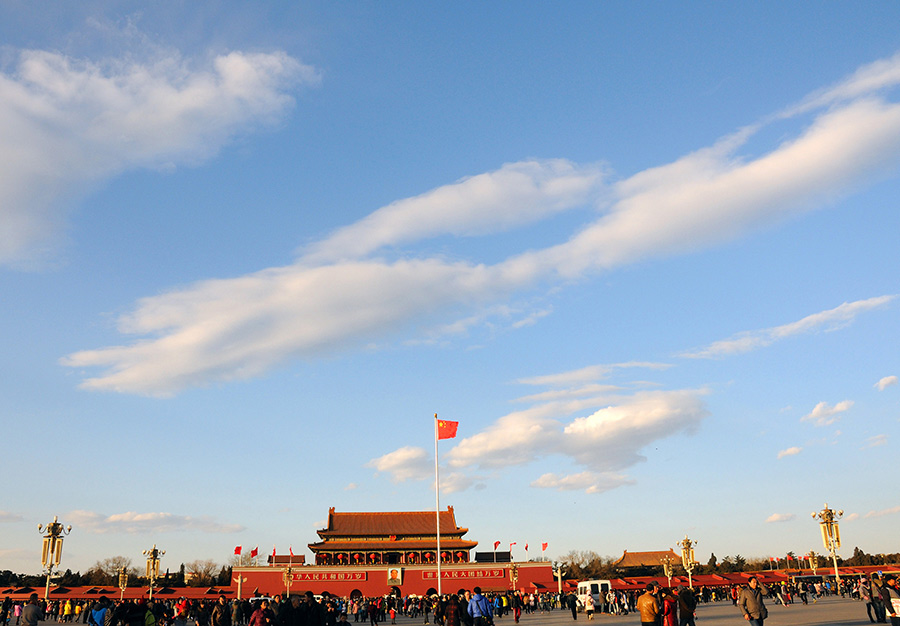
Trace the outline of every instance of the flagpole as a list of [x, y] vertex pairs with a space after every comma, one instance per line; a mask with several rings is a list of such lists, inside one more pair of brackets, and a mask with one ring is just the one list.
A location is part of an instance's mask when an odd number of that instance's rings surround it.
[[435, 456], [435, 482], [436, 504], [436, 546], [437, 574], [437, 592], [440, 599], [442, 593], [441, 582], [441, 563], [440, 540], [440, 513], [439, 490], [438, 438], [438, 417], [436, 413], [434, 415], [434, 434]]

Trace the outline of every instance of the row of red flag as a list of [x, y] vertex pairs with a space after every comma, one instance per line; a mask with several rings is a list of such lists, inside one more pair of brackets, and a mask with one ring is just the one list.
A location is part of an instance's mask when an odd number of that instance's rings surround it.
[[[253, 558], [258, 556], [258, 546], [257, 546], [250, 550], [250, 557]], [[236, 546], [233, 554], [240, 556], [242, 553], [242, 546]], [[274, 545], [272, 555], [274, 560], [276, 553], [276, 549]], [[294, 556], [291, 545], [289, 549], [290, 556]]]
[[[250, 551], [250, 557], [253, 558], [258, 556], [258, 545]], [[242, 555], [242, 546], [236, 546], [234, 552], [235, 555]], [[541, 544], [541, 550], [545, 551], [549, 545], [546, 541]], [[495, 552], [502, 542], [496, 540], [494, 543]], [[292, 545], [289, 549], [290, 556], [294, 556]], [[517, 542], [513, 542], [509, 544], [510, 546], [510, 552], [513, 546], [517, 545]], [[529, 548], [529, 544], [526, 542], [524, 548], [527, 553]], [[274, 560], [276, 553], [274, 545], [272, 555]], [[391, 536], [392, 540], [395, 539], [395, 536]]]
[[[548, 542], [543, 542], [541, 545], [541, 550], [544, 551], [548, 548]], [[494, 543], [494, 550], [496, 551], [499, 546], [500, 546], [501, 542], [496, 540]], [[512, 542], [509, 544], [511, 552], [513, 546], [517, 545], [517, 542]], [[527, 553], [529, 548], [529, 544], [525, 542], [524, 548]]]

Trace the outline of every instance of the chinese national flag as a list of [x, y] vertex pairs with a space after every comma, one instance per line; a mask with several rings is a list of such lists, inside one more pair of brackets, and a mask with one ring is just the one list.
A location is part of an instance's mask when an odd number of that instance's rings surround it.
[[241, 555], [242, 550], [242, 546], [236, 546], [234, 552], [235, 555]]
[[542, 547], [542, 551], [546, 551], [547, 547], [548, 547], [548, 543], [547, 542], [543, 542], [541, 545]]
[[527, 553], [528, 549], [528, 543], [525, 543], [525, 550]]
[[273, 564], [276, 556], [276, 548], [277, 547], [273, 546], [272, 558], [273, 562]]
[[250, 557], [252, 558], [257, 556], [258, 554], [258, 546], [251, 550]]
[[499, 541], [495, 541], [494, 544], [494, 550], [496, 551], [499, 546], [501, 542]]
[[437, 424], [438, 430], [438, 439], [446, 439], [455, 438], [457, 433], [458, 421], [438, 420]]
[[292, 550], [292, 546], [290, 546], [289, 549], [290, 556], [293, 557], [294, 555]]

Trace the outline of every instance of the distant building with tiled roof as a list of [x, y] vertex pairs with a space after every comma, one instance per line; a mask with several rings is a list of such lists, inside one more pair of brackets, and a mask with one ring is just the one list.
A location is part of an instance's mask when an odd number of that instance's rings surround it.
[[[333, 506], [329, 510], [327, 527], [317, 531], [321, 541], [307, 545], [314, 554], [316, 565], [412, 564], [436, 563], [437, 553], [437, 517], [434, 511], [394, 512], [336, 512]], [[442, 563], [469, 563], [469, 551], [477, 547], [477, 542], [461, 538], [469, 529], [457, 526], [452, 505], [445, 511], [440, 511], [440, 547]]]
[[676, 553], [671, 548], [667, 551], [657, 551], [635, 552], [624, 551], [622, 557], [613, 563], [614, 567], [625, 570], [633, 568], [638, 568], [659, 567], [668, 556], [673, 564], [679, 564], [683, 561], [681, 555]]

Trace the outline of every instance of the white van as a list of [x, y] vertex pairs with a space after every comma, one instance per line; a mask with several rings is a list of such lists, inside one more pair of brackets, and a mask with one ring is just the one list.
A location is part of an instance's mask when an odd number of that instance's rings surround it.
[[606, 602], [607, 595], [611, 588], [611, 581], [607, 580], [589, 580], [579, 582], [577, 586], [577, 597], [583, 608], [586, 604], [588, 593], [593, 597], [594, 611], [599, 611], [599, 605]]

